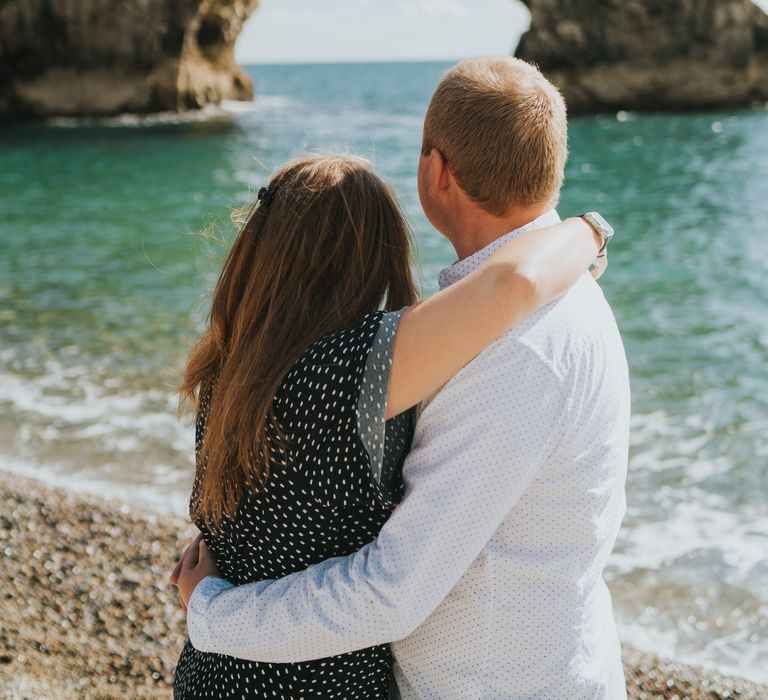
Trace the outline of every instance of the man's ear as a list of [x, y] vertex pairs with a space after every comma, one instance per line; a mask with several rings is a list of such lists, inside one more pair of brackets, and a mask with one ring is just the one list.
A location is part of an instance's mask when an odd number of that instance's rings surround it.
[[427, 177], [431, 196], [438, 196], [450, 187], [453, 176], [442, 152], [434, 147], [426, 157], [428, 161], [427, 166]]

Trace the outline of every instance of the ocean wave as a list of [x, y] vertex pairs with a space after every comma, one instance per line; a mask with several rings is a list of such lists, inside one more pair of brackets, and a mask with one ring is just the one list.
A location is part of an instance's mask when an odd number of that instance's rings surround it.
[[238, 115], [260, 110], [264, 106], [254, 102], [225, 101], [218, 105], [208, 105], [200, 109], [177, 112], [171, 111], [146, 114], [138, 114], [128, 113], [107, 117], [56, 117], [50, 118], [45, 122], [50, 126], [65, 128], [77, 128], [93, 126], [106, 127], [122, 127], [137, 128], [174, 125], [183, 125], [216, 122], [232, 122]]
[[207, 105], [201, 108], [178, 112], [168, 111], [145, 114], [126, 113], [107, 117], [52, 117], [46, 120], [46, 124], [53, 127], [76, 129], [86, 127], [123, 128], [144, 128], [148, 127], [216, 123], [230, 123], [235, 121], [239, 116], [258, 112], [294, 109], [301, 105], [295, 98], [279, 95], [259, 95], [254, 100], [248, 101], [225, 100], [216, 105]]
[[[693, 553], [716, 549], [722, 557], [724, 579], [750, 587], [748, 582], [753, 571], [765, 561], [765, 554], [768, 549], [768, 513], [752, 507], [733, 510], [726, 500], [697, 489], [687, 489], [687, 501], [671, 504], [669, 510], [662, 519], [642, 521], [643, 513], [638, 510], [630, 511], [631, 525], [622, 532], [620, 545], [612, 556], [611, 565], [617, 575], [639, 569], [660, 570]], [[753, 580], [755, 595], [768, 598], [768, 580], [761, 581]]]
[[[54, 425], [71, 427], [78, 437], [103, 436], [108, 428], [128, 429], [147, 434], [155, 430], [164, 439], [168, 439], [172, 433], [188, 431], [189, 427], [175, 418], [177, 396], [173, 392], [156, 389], [132, 391], [118, 380], [91, 381], [82, 368], [65, 368], [52, 360], [45, 363], [45, 374], [29, 377], [11, 373], [0, 373], [0, 402], [8, 402], [15, 413], [32, 413], [51, 420]], [[175, 434], [173, 447], [181, 447], [175, 441]]]
[[176, 397], [172, 392], [155, 389], [131, 389], [131, 380], [100, 376], [91, 368], [92, 376], [82, 368], [66, 368], [54, 361], [48, 361], [43, 374], [27, 376], [5, 372], [0, 373], [0, 404], [3, 408], [0, 430], [5, 438], [0, 455], [0, 467], [65, 487], [139, 502], [154, 510], [180, 513], [184, 511], [194, 469], [194, 433], [191, 416], [179, 421], [176, 417]]
[[[752, 453], [752, 463], [744, 463], [740, 456], [723, 450], [719, 437], [722, 429], [707, 411], [675, 415], [666, 410], [636, 411], [632, 423], [627, 515], [605, 574], [611, 588], [621, 639], [643, 650], [761, 682], [768, 681], [768, 582], [765, 554], [768, 548], [768, 515], [762, 498], [755, 498], [746, 485], [748, 474], [760, 469], [759, 448]], [[761, 416], [751, 415], [740, 426], [744, 436], [762, 434]]]
[[[154, 513], [175, 515], [181, 517], [188, 517], [189, 488], [182, 491], [176, 487], [176, 470], [168, 465], [155, 465], [148, 483], [127, 484], [104, 478], [99, 469], [90, 469], [85, 467], [73, 473], [67, 466], [50, 462], [42, 464], [22, 460], [15, 456], [0, 452], [0, 470], [20, 476], [35, 479], [49, 485], [78, 493], [90, 494], [115, 502], [120, 507], [132, 504]], [[169, 482], [173, 487], [168, 488]]]
[[301, 102], [297, 99], [291, 96], [283, 95], [260, 94], [250, 101], [223, 101], [220, 106], [222, 110], [232, 114], [239, 114], [257, 112], [261, 110], [275, 110], [296, 108], [301, 106]]
[[720, 673], [750, 680], [757, 683], [768, 683], [768, 653], [756, 645], [742, 634], [721, 636], [713, 638], [699, 649], [681, 649], [678, 643], [677, 634], [674, 630], [657, 628], [642, 622], [626, 620], [619, 620], [618, 625], [621, 641], [658, 657], [674, 659], [682, 663], [707, 669]]

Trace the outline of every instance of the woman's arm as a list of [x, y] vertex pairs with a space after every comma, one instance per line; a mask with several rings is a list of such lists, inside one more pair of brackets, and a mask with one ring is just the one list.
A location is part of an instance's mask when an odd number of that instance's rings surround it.
[[388, 397], [387, 418], [397, 415], [420, 402], [434, 393], [476, 356], [515, 325], [568, 290], [594, 260], [602, 243], [601, 237], [581, 218], [573, 218], [555, 226], [525, 233], [501, 247], [479, 268], [460, 281], [405, 311], [396, 335]]

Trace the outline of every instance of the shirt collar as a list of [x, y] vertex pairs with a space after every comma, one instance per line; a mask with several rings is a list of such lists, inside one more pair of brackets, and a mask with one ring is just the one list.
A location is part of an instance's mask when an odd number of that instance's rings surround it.
[[497, 239], [482, 249], [467, 258], [457, 262], [439, 272], [439, 288], [443, 289], [455, 283], [469, 274], [476, 269], [501, 246], [528, 231], [544, 228], [557, 224], [561, 220], [556, 210], [552, 209], [537, 218], [524, 226], [514, 230]]

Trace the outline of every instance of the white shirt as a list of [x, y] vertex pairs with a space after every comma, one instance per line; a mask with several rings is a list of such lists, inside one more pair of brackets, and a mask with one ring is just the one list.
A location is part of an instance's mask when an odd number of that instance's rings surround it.
[[[598, 285], [587, 274], [565, 295], [516, 327], [459, 372], [421, 411], [411, 452], [403, 468], [406, 495], [376, 539], [353, 556], [326, 561], [282, 579], [234, 587], [219, 579], [207, 578], [196, 588], [189, 605], [188, 624], [191, 641], [196, 649], [264, 662], [299, 662], [393, 641], [397, 685], [405, 700], [622, 699], [626, 697], [620, 650], [609, 593], [601, 575], [624, 515], [630, 397], [625, 355], [615, 321]], [[559, 220], [554, 210], [440, 273], [441, 288], [465, 277], [503, 243], [531, 228], [545, 227]]]

